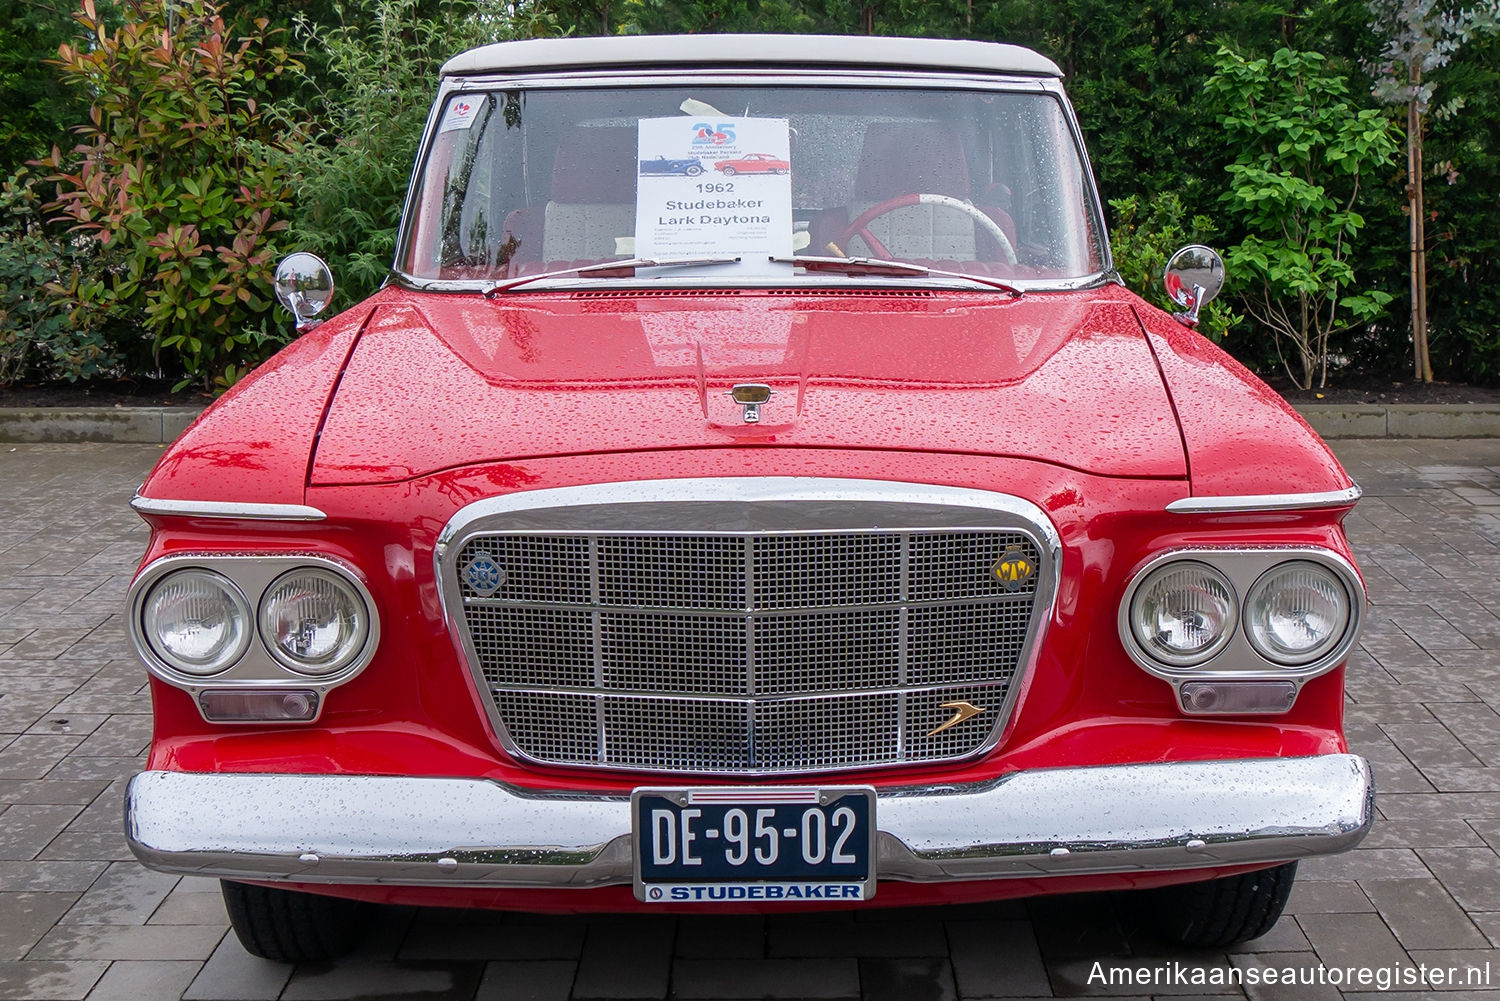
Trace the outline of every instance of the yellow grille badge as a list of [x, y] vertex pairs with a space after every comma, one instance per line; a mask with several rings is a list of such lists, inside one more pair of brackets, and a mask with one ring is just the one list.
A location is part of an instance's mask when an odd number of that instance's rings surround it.
[[977, 707], [966, 701], [954, 701], [941, 703], [941, 708], [954, 710], [954, 716], [925, 735], [931, 737], [959, 724], [964, 721], [987, 711], [986, 707]]
[[998, 581], [1009, 591], [1017, 591], [1035, 574], [1035, 566], [1017, 546], [1010, 546], [990, 569]]

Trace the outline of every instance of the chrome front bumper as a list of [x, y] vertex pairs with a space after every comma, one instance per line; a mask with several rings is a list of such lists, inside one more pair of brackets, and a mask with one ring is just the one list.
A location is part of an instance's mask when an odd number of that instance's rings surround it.
[[[168, 872], [262, 881], [532, 888], [583, 888], [632, 882], [629, 799], [540, 794], [484, 779], [147, 771], [133, 777], [126, 794], [126, 830], [131, 849], [147, 867]], [[1367, 834], [1374, 816], [1372, 776], [1366, 760], [1349, 754], [1299, 758], [1141, 764], [1022, 771], [983, 783], [879, 791], [877, 878], [919, 882], [1172, 870], [1285, 861], [1351, 849]]]

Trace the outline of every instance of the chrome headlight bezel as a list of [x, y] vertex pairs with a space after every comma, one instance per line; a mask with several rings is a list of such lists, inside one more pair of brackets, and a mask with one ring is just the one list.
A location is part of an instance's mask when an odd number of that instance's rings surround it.
[[[203, 689], [270, 689], [293, 688], [315, 690], [320, 716], [328, 691], [351, 680], [367, 667], [379, 646], [380, 622], [377, 607], [363, 578], [354, 567], [333, 557], [304, 553], [198, 553], [173, 554], [156, 560], [144, 567], [132, 584], [127, 599], [130, 612], [129, 633], [135, 651], [153, 676], [191, 694], [196, 705]], [[230, 582], [242, 596], [249, 611], [249, 642], [238, 659], [209, 676], [184, 672], [159, 655], [146, 636], [143, 614], [145, 600], [159, 581], [186, 568], [214, 573]], [[260, 629], [260, 610], [265, 596], [276, 581], [299, 569], [312, 569], [334, 575], [358, 597], [366, 611], [367, 627], [360, 650], [337, 669], [321, 675], [298, 673], [274, 658]]]
[[[198, 566], [176, 567], [156, 578], [141, 594], [139, 615], [135, 622], [141, 634], [141, 641], [160, 662], [175, 672], [190, 678], [201, 680], [216, 678], [240, 661], [254, 641], [255, 633], [254, 613], [241, 589], [228, 577], [209, 568]], [[219, 593], [227, 612], [226, 618], [237, 623], [220, 653], [200, 664], [192, 664], [190, 659], [173, 650], [159, 621], [161, 608], [157, 600], [165, 587], [194, 577]]]
[[[1365, 593], [1360, 577], [1348, 560], [1333, 550], [1316, 547], [1261, 547], [1185, 547], [1160, 552], [1138, 566], [1131, 574], [1118, 609], [1118, 634], [1128, 655], [1143, 670], [1172, 684], [1181, 704], [1181, 685], [1191, 681], [1277, 680], [1293, 682], [1297, 687], [1343, 663], [1357, 640], [1363, 616]], [[1133, 603], [1142, 585], [1163, 565], [1179, 561], [1204, 563], [1220, 571], [1230, 582], [1239, 599], [1239, 626], [1214, 655], [1192, 666], [1171, 664], [1152, 656], [1136, 639], [1131, 620]], [[1312, 660], [1302, 664], [1283, 664], [1266, 656], [1252, 644], [1245, 626], [1247, 603], [1253, 587], [1266, 575], [1287, 563], [1312, 563], [1333, 576], [1342, 586], [1348, 601], [1348, 615], [1340, 637]]]
[[[1331, 650], [1337, 648], [1349, 630], [1354, 612], [1354, 601], [1343, 581], [1326, 566], [1310, 560], [1287, 560], [1270, 567], [1259, 576], [1245, 596], [1242, 628], [1252, 648], [1265, 659], [1288, 669], [1297, 669], [1306, 665], [1322, 661]], [[1259, 636], [1256, 626], [1259, 615], [1256, 605], [1279, 576], [1308, 569], [1322, 576], [1341, 592], [1343, 607], [1337, 610], [1336, 624], [1327, 637], [1311, 647], [1308, 653], [1300, 655], [1274, 650], [1274, 641], [1265, 641]]]
[[[1210, 661], [1232, 640], [1239, 623], [1241, 600], [1229, 578], [1213, 565], [1201, 560], [1184, 558], [1162, 562], [1144, 575], [1133, 589], [1127, 612], [1134, 642], [1144, 655], [1171, 668], [1191, 669]], [[1209, 592], [1215, 588], [1222, 592], [1224, 612], [1218, 634], [1212, 641], [1189, 653], [1174, 653], [1151, 644], [1142, 627], [1141, 605], [1156, 584], [1174, 573], [1194, 574], [1202, 578], [1209, 586], [1202, 589]]]

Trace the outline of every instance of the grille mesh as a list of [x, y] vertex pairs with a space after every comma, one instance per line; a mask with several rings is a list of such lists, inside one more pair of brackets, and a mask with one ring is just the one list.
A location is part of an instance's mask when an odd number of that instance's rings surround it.
[[[961, 758], [980, 748], [995, 730], [1035, 613], [1036, 583], [1043, 569], [1035, 542], [1021, 531], [908, 531], [738, 534], [480, 534], [465, 541], [456, 557], [462, 625], [506, 736], [521, 753], [540, 761], [609, 768], [706, 774], [812, 772]], [[942, 703], [967, 701], [987, 711], [930, 737], [955, 711]], [[462, 571], [476, 560], [491, 560], [500, 570], [474, 576], [490, 593], [475, 592]], [[1001, 560], [1021, 561], [1026, 573], [996, 574]]]

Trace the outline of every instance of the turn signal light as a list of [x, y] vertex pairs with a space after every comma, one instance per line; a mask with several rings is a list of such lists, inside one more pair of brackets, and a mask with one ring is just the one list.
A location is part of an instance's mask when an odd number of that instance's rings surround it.
[[1263, 713], [1283, 713], [1291, 709], [1296, 697], [1296, 685], [1288, 681], [1195, 681], [1182, 684], [1180, 691], [1182, 708], [1187, 713], [1225, 715]]
[[315, 690], [295, 689], [261, 689], [255, 690], [211, 689], [200, 692], [199, 699], [204, 718], [212, 722], [283, 722], [310, 721], [316, 717], [318, 708], [318, 694]]

